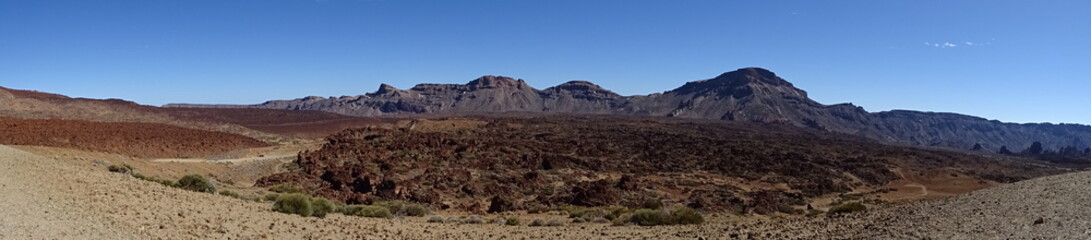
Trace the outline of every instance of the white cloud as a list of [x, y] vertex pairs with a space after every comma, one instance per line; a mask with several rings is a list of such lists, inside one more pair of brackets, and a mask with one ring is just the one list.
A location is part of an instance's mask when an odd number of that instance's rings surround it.
[[967, 41], [963, 43], [965, 43], [965, 45], [969, 46], [973, 46], [974, 44], [973, 42]]

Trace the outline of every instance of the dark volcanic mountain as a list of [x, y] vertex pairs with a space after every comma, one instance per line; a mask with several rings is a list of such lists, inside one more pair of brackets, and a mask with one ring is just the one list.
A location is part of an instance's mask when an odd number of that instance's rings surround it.
[[455, 115], [513, 112], [546, 113], [608, 114], [655, 116], [785, 124], [864, 136], [890, 143], [969, 149], [977, 143], [994, 152], [1003, 146], [1019, 151], [1037, 140], [1050, 148], [1073, 146], [1080, 148], [1091, 146], [1091, 127], [1083, 125], [1023, 124], [1005, 123], [957, 114], [908, 111], [895, 111], [872, 113], [851, 104], [824, 105], [808, 98], [807, 93], [769, 71], [761, 68], [746, 68], [722, 74], [712, 79], [690, 82], [676, 89], [662, 93], [640, 96], [622, 96], [586, 81], [574, 81], [541, 90], [529, 86], [522, 80], [497, 76], [485, 76], [464, 84], [421, 84], [405, 91], [384, 84], [375, 92], [357, 96], [335, 98], [309, 97], [292, 100], [277, 100], [255, 105], [204, 105], [172, 104], [167, 107], [217, 107], [304, 110], [318, 110], [357, 116]]

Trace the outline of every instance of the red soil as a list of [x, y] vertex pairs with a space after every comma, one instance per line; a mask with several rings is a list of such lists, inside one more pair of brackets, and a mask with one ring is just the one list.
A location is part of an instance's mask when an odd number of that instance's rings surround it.
[[156, 108], [155, 111], [181, 119], [205, 122], [213, 122], [235, 124], [258, 131], [275, 134], [304, 138], [322, 138], [349, 128], [363, 127], [385, 123], [392, 123], [395, 119], [353, 117], [339, 114], [319, 111], [309, 111], [262, 109], [231, 109], [209, 108], [168, 108]]
[[17, 119], [0, 117], [0, 144], [13, 145], [31, 145], [61, 147], [121, 154], [138, 157], [200, 157], [243, 148], [269, 146], [267, 144], [252, 138], [228, 133], [198, 130], [153, 123], [110, 123], [75, 120], [37, 119]]

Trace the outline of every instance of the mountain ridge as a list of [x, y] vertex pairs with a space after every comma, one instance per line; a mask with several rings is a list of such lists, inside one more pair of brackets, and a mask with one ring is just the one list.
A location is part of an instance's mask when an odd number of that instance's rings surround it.
[[1036, 141], [1052, 148], [1071, 146], [1082, 148], [1091, 146], [1091, 127], [1084, 125], [1060, 124], [1024, 124], [1006, 123], [963, 114], [900, 110], [870, 112], [850, 103], [826, 105], [810, 99], [806, 92], [765, 68], [749, 67], [723, 73], [711, 79], [688, 82], [677, 88], [662, 92], [645, 95], [622, 96], [588, 81], [572, 81], [539, 90], [516, 78], [489, 75], [480, 77], [465, 84], [418, 84], [405, 91], [383, 83], [375, 92], [354, 96], [332, 97], [308, 97], [289, 100], [274, 100], [252, 105], [215, 105], [169, 104], [163, 107], [197, 107], [260, 108], [298, 110], [317, 110], [356, 116], [467, 115], [512, 112], [583, 114], [611, 114], [641, 116], [653, 116], [785, 124], [863, 136], [890, 143], [968, 149], [979, 143], [985, 149], [995, 151], [1004, 146], [1013, 149], [1021, 149]]

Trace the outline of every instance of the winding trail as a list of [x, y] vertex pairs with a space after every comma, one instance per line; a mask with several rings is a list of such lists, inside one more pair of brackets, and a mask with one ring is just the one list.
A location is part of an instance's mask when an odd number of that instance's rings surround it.
[[272, 155], [268, 156], [252, 157], [229, 159], [215, 159], [193, 158], [173, 158], [153, 159], [149, 161], [156, 162], [162, 162], [185, 163], [241, 163], [255, 161], [262, 161], [273, 160], [290, 161], [295, 159], [296, 155], [294, 154], [283, 154], [279, 155]]

